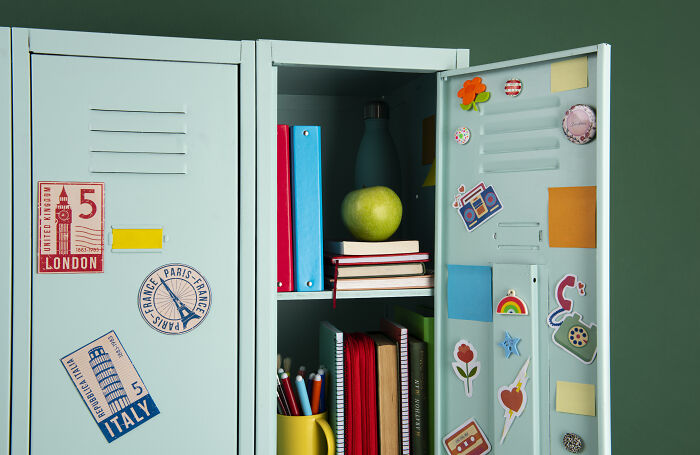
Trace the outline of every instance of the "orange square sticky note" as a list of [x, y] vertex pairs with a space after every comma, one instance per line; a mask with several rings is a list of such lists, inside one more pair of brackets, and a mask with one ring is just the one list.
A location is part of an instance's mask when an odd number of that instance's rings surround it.
[[580, 248], [596, 248], [596, 186], [586, 186], [584, 187], [569, 187], [549, 188], [549, 247]]

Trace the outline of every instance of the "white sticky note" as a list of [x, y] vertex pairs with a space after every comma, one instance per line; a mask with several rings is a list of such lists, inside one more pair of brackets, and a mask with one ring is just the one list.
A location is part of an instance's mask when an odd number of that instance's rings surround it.
[[561, 381], [557, 381], [556, 398], [556, 411], [566, 413], [582, 415], [595, 416], [595, 385]]
[[588, 56], [584, 56], [553, 63], [551, 65], [551, 93], [570, 90], [588, 87]]

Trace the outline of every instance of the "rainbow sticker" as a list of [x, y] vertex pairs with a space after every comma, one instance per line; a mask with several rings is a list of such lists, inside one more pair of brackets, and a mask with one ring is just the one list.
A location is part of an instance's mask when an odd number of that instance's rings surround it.
[[502, 298], [498, 304], [496, 311], [497, 314], [516, 315], [528, 315], [528, 310], [527, 306], [523, 300], [517, 296], [516, 297], [515, 291], [511, 289], [508, 292], [506, 297]]

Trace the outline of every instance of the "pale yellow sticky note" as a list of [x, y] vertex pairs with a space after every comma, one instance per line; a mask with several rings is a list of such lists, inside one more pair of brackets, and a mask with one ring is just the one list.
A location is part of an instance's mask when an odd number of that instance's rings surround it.
[[163, 229], [118, 229], [114, 228], [112, 231], [113, 240], [112, 241], [112, 249], [161, 249], [163, 241]]
[[556, 411], [559, 412], [583, 415], [591, 416], [595, 416], [595, 385], [562, 381], [557, 381], [556, 402]]
[[427, 176], [422, 186], [424, 187], [435, 186], [436, 163], [434, 158], [431, 167]]
[[588, 87], [588, 61], [587, 56], [583, 56], [554, 63], [551, 64], [551, 93]]

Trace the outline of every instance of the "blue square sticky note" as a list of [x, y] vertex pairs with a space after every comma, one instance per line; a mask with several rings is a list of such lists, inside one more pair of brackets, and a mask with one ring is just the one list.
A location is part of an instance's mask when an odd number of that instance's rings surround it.
[[482, 266], [448, 265], [448, 318], [455, 319], [489, 322], [493, 321], [492, 306], [492, 267]]

